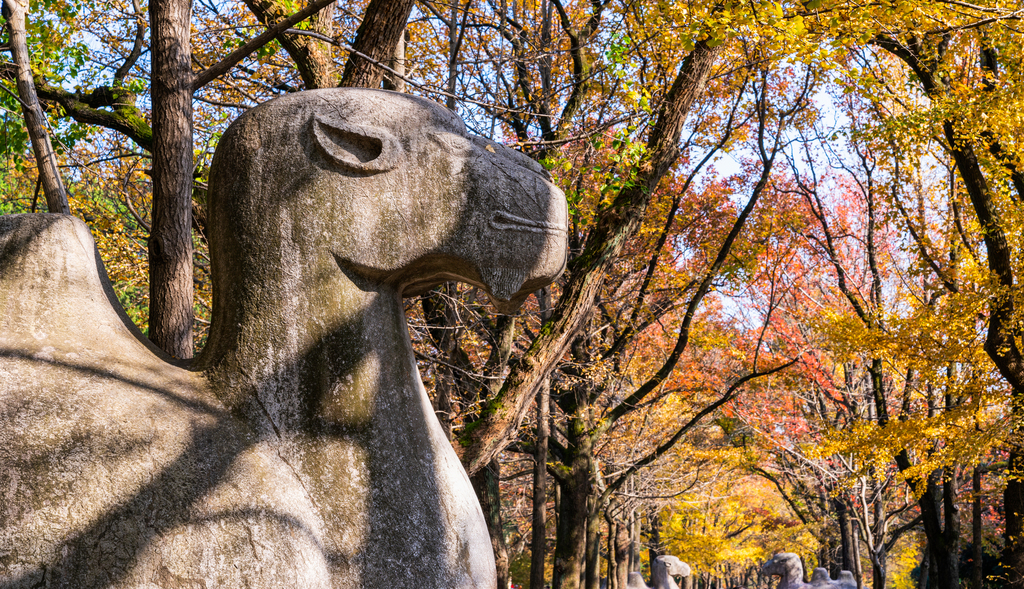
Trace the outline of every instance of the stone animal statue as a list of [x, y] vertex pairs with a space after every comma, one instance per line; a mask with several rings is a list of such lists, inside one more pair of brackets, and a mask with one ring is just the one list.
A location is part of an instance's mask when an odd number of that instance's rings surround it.
[[782, 577], [776, 589], [856, 589], [857, 585], [853, 574], [845, 570], [841, 572], [838, 580], [832, 580], [827, 569], [821, 567], [815, 568], [812, 573], [810, 583], [803, 583], [803, 565], [798, 555], [794, 553], [777, 553], [762, 566], [762, 574]]
[[837, 581], [841, 589], [857, 589], [857, 582], [853, 572], [846, 570], [841, 570]]
[[781, 577], [776, 589], [809, 589], [813, 586], [803, 582], [804, 576], [803, 565], [798, 555], [794, 553], [785, 552], [775, 554], [772, 558], [765, 562], [761, 570], [762, 574]]
[[512, 307], [559, 275], [565, 264], [567, 203], [543, 169], [524, 155], [470, 134], [454, 114], [428, 100], [375, 90], [334, 89], [298, 93], [270, 101], [242, 115], [222, 136], [211, 170], [207, 232], [212, 256], [214, 307], [208, 344], [191, 366], [172, 362], [143, 338], [118, 305], [85, 224], [60, 214], [0, 216], [0, 587], [147, 588], [235, 587], [492, 589], [497, 581], [489, 536], [470, 482], [438, 423], [421, 383], [408, 336], [402, 298], [455, 278], [482, 287], [503, 309]]
[[651, 581], [654, 589], [680, 589], [674, 577], [687, 577], [691, 575], [691, 570], [688, 564], [682, 561], [677, 557], [669, 555], [663, 555], [655, 558], [651, 565]]
[[[690, 567], [675, 556], [663, 555], [655, 558], [651, 565], [651, 581], [654, 587], [648, 587], [640, 572], [630, 572], [627, 576], [626, 589], [680, 589], [674, 577], [688, 577], [691, 573]], [[608, 585], [607, 579], [603, 578], [600, 582], [601, 589], [606, 589]]]
[[851, 572], [844, 570], [840, 572], [839, 578], [835, 580], [831, 579], [828, 570], [818, 566], [812, 573], [810, 585], [816, 589], [822, 588], [843, 589], [856, 589], [856, 582], [855, 578]]
[[815, 588], [828, 588], [832, 586], [833, 582], [830, 577], [828, 570], [822, 567], [817, 567], [812, 572], [810, 581], [810, 585]]

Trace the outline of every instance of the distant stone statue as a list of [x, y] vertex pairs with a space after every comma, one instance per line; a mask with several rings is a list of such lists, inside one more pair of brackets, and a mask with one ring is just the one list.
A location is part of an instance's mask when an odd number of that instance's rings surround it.
[[669, 555], [663, 555], [655, 558], [651, 566], [651, 581], [654, 589], [680, 589], [674, 577], [687, 577], [691, 575], [691, 570], [688, 564], [682, 561], [677, 557]]
[[798, 555], [794, 553], [785, 552], [783, 553], [777, 553], [762, 566], [762, 574], [781, 577], [776, 589], [808, 589], [812, 586], [804, 583], [804, 573], [802, 563]]
[[813, 570], [811, 580], [811, 585], [816, 588], [849, 589], [856, 589], [856, 582], [855, 578], [851, 572], [844, 570], [840, 572], [838, 579], [832, 580], [827, 569], [819, 567]]
[[819, 588], [826, 588], [831, 587], [833, 582], [830, 577], [828, 570], [822, 567], [817, 567], [812, 572], [810, 583], [812, 587]]
[[802, 561], [796, 553], [777, 553], [762, 566], [762, 573], [769, 575], [781, 577], [776, 589], [856, 589], [857, 585], [853, 574], [845, 570], [841, 572], [838, 580], [832, 580], [827, 569], [819, 567], [812, 572], [810, 583], [803, 583], [804, 574]]
[[847, 570], [841, 570], [837, 581], [841, 589], [857, 589], [857, 583], [856, 578], [852, 572]]
[[[651, 565], [651, 581], [654, 587], [648, 587], [640, 572], [630, 572], [627, 576], [626, 589], [680, 589], [674, 577], [688, 577], [691, 573], [690, 567], [675, 556], [663, 555], [655, 558]], [[599, 585], [601, 589], [606, 589], [608, 585], [607, 578], [602, 578]]]
[[213, 320], [207, 347], [188, 369], [174, 364], [142, 338], [117, 303], [85, 224], [59, 215], [0, 216], [0, 587], [157, 588], [230, 587], [492, 589], [497, 581], [489, 536], [470, 482], [439, 425], [421, 383], [407, 332], [401, 299], [455, 278], [482, 287], [502, 309], [512, 308], [560, 274], [565, 262], [567, 203], [541, 167], [518, 152], [469, 134], [455, 114], [427, 100], [375, 90], [336, 89], [304, 92], [273, 100], [244, 114], [223, 135], [211, 170], [208, 227], [214, 286]]

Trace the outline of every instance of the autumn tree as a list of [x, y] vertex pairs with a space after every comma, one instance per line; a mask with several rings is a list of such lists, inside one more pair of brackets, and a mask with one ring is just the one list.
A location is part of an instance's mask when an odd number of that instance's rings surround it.
[[[1018, 473], [1021, 468], [1020, 437], [1022, 385], [1021, 356], [1015, 342], [1017, 274], [1014, 263], [1020, 249], [1014, 241], [1015, 207], [1003, 205], [1021, 197], [1024, 183], [1021, 179], [1019, 146], [1013, 138], [1020, 130], [1016, 119], [1000, 115], [1019, 111], [1020, 56], [1016, 4], [994, 1], [957, 8], [945, 2], [859, 6], [849, 3], [814, 3], [793, 10], [808, 25], [853, 51], [867, 50], [855, 85], [873, 100], [889, 124], [896, 160], [917, 152], [912, 145], [935, 136], [963, 186], [969, 207], [950, 206], [945, 226], [967, 226], [968, 210], [977, 224], [984, 250], [975, 252], [985, 268], [985, 275], [969, 279], [987, 299], [985, 350], [1014, 396], [1010, 409], [1012, 428], [1006, 440], [1010, 470], [1003, 502], [1007, 517], [1004, 556], [1008, 587], [1024, 587], [1024, 522], [1024, 485]], [[940, 582], [955, 583], [955, 549], [947, 535], [953, 522], [936, 512], [923, 514], [929, 542], [940, 550]], [[927, 240], [913, 237], [934, 278], [948, 287], [955, 285], [944, 258], [928, 248]], [[902, 67], [888, 71], [884, 77], [873, 76], [874, 64], [882, 64], [889, 55]], [[913, 161], [901, 161], [904, 169], [915, 166]], [[893, 83], [896, 78], [908, 81], [904, 87]], [[965, 284], [956, 282], [957, 289], [963, 291]], [[889, 416], [879, 414], [879, 420], [888, 421]]]
[[58, 169], [57, 161], [45, 123], [44, 115], [38, 99], [32, 74], [27, 44], [26, 20], [28, 5], [18, 0], [3, 1], [3, 17], [7, 24], [8, 44], [16, 70], [17, 88], [17, 95], [32, 145], [35, 158], [38, 163], [40, 184], [46, 197], [48, 212], [70, 214], [66, 191]]

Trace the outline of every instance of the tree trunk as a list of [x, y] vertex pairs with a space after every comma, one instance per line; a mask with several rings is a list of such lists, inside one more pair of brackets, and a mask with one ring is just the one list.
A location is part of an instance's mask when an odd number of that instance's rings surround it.
[[[1013, 589], [1024, 589], [1024, 453], [1017, 451], [1010, 451], [1008, 462], [1008, 479], [1004, 494], [1004, 507], [1006, 526], [1004, 536], [1006, 543], [1002, 557], [1002, 562], [1006, 578], [1006, 587]], [[1024, 437], [1024, 394], [1015, 390], [1014, 416], [1012, 422], [1016, 424], [1012, 433], [1013, 439], [1020, 440]]]
[[648, 553], [649, 563], [653, 563], [656, 557], [662, 555], [662, 548], [660, 532], [660, 518], [657, 510], [652, 508], [648, 513], [648, 522], [650, 529], [650, 543]]
[[981, 470], [976, 466], [972, 473], [972, 537], [973, 551], [972, 556], [971, 585], [972, 589], [982, 589], [984, 583], [983, 566], [982, 533]]
[[404, 78], [406, 74], [406, 46], [408, 34], [408, 30], [404, 29], [395, 48], [394, 56], [388, 64], [394, 72], [386, 74], [383, 84], [383, 88], [399, 92], [406, 92], [407, 85]]
[[630, 515], [630, 573], [640, 573], [640, 514], [634, 510]]
[[853, 548], [852, 550], [854, 559], [853, 564], [855, 568], [850, 572], [853, 572], [856, 580], [858, 589], [863, 589], [863, 573], [861, 559], [859, 536], [860, 536], [859, 521], [855, 518], [851, 518], [852, 530], [853, 530], [852, 541]]
[[[371, 0], [356, 34], [356, 38], [353, 44], [354, 52], [349, 55], [340, 84], [344, 87], [357, 87], [380, 88], [386, 72], [375, 64], [388, 64], [394, 57], [395, 49], [403, 35], [415, 0]], [[370, 60], [356, 54], [355, 51], [367, 56]]]
[[929, 589], [930, 585], [930, 574], [931, 566], [930, 549], [926, 542], [922, 557], [922, 560], [919, 567], [920, 572], [919, 579], [919, 589]]
[[849, 507], [844, 499], [835, 499], [834, 503], [840, 530], [840, 557], [839, 561], [840, 569], [855, 572], [855, 546], [857, 539], [852, 520], [849, 513]]
[[627, 585], [629, 569], [630, 543], [630, 526], [627, 518], [626, 520], [617, 520], [615, 527], [614, 550], [613, 557], [615, 561], [616, 583], [619, 588], [625, 588]]
[[938, 587], [937, 578], [939, 573], [938, 572], [937, 561], [933, 553], [929, 547], [929, 553], [930, 557], [929, 562], [929, 589], [933, 589]]
[[537, 394], [537, 438], [535, 456], [533, 491], [533, 505], [531, 555], [530, 587], [534, 589], [542, 588], [544, 584], [546, 545], [547, 461], [549, 429], [549, 401], [550, 383], [546, 381]]
[[28, 9], [28, 0], [3, 0], [3, 15], [7, 21], [9, 36], [9, 47], [16, 70], [17, 89], [26, 126], [31, 142], [38, 170], [39, 178], [47, 203], [47, 210], [52, 213], [70, 214], [68, 199], [59, 171], [56, 158], [46, 126], [46, 120], [39, 102], [31, 69], [27, 43], [26, 21]]
[[[952, 473], [944, 474], [943, 470], [937, 470], [928, 477], [927, 487], [918, 502], [921, 509], [922, 521], [928, 543], [932, 568], [931, 585], [939, 589], [959, 589], [959, 524], [956, 514], [954, 490], [955, 483], [952, 479]], [[905, 453], [897, 458], [901, 461], [906, 461]], [[944, 475], [950, 478], [943, 482]]]
[[427, 296], [421, 300], [425, 321], [433, 344], [446, 363], [435, 366], [434, 393], [434, 411], [447, 439], [452, 438], [452, 422], [457, 411], [457, 396], [460, 390], [470, 390], [470, 383], [463, 382], [456, 368], [469, 370], [473, 367], [468, 364], [468, 358], [461, 352], [458, 339], [459, 329], [456, 311], [452, 303], [457, 296], [457, 285], [452, 282], [446, 282], [436, 288]]
[[575, 437], [572, 430], [577, 429], [577, 424], [570, 423], [567, 448], [572, 454], [567, 475], [558, 480], [562, 493], [557, 526], [552, 585], [553, 589], [578, 589], [580, 576], [583, 567], [585, 551], [587, 522], [589, 514], [588, 501], [592, 492], [591, 476], [593, 469], [592, 447], [588, 435]]
[[597, 508], [593, 497], [592, 496], [589, 507], [589, 513], [587, 525], [586, 568], [586, 574], [585, 589], [599, 589], [600, 583], [600, 543], [601, 539], [600, 530], [600, 512]]
[[446, 106], [453, 111], [456, 109], [456, 89], [458, 70], [458, 54], [460, 50], [461, 38], [459, 25], [462, 0], [450, 0], [448, 23], [448, 75], [445, 89], [447, 93], [446, 100]]
[[830, 571], [830, 575], [833, 579], [837, 576], [833, 570], [835, 567], [835, 560], [833, 556], [836, 547], [832, 546], [834, 539], [830, 531], [823, 534], [819, 541], [821, 542], [817, 556], [819, 567], [825, 568]]
[[[560, 484], [555, 484], [552, 489], [553, 501], [553, 510], [552, 514], [554, 518], [554, 526], [556, 529], [556, 535], [558, 530], [561, 511], [561, 504], [562, 490]], [[549, 424], [549, 432], [550, 430], [550, 422]]]
[[878, 552], [871, 552], [872, 576], [872, 589], [885, 589], [886, 585], [886, 576], [887, 572], [886, 561], [886, 555], [884, 548]]
[[191, 48], [190, 40], [191, 0], [154, 0], [150, 5], [152, 80], [151, 93], [154, 142], [152, 166], [153, 191], [152, 222], [148, 246], [150, 271], [149, 336], [153, 343], [175, 358], [188, 359], [193, 356], [193, 273], [192, 246], [193, 130]]
[[509, 587], [509, 557], [507, 545], [504, 537], [499, 483], [500, 479], [500, 462], [495, 458], [488, 467], [471, 476], [471, 481], [483, 511], [491, 541], [497, 570], [497, 588], [502, 589]]
[[615, 571], [615, 520], [607, 516], [607, 512], [605, 512], [605, 518], [608, 523], [608, 551], [607, 555], [608, 564], [605, 568], [605, 579], [607, 579], [608, 589], [618, 589], [618, 575]]

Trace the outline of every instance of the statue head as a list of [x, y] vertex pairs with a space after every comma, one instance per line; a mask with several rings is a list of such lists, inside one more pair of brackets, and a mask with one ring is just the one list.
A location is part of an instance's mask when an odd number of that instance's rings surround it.
[[215, 289], [230, 288], [244, 278], [235, 274], [259, 263], [260, 256], [297, 256], [301, 261], [326, 254], [356, 283], [391, 285], [407, 296], [420, 293], [443, 281], [457, 279], [482, 287], [502, 308], [517, 307], [528, 294], [551, 282], [564, 269], [567, 211], [564, 194], [552, 184], [545, 170], [524, 154], [468, 133], [462, 121], [452, 112], [428, 100], [399, 93], [365, 89], [332, 89], [303, 92], [272, 100], [244, 114], [223, 134], [210, 175], [209, 230], [216, 277]]
[[794, 553], [785, 552], [775, 554], [772, 558], [765, 562], [761, 569], [763, 574], [783, 577], [797, 575], [801, 577], [803, 572], [802, 564], [798, 555]]
[[678, 589], [676, 577], [686, 577], [691, 574], [690, 567], [675, 556], [667, 555], [662, 555], [655, 558], [651, 565], [651, 569], [652, 583], [655, 589]]
[[681, 560], [677, 557], [669, 555], [662, 555], [655, 558], [652, 568], [664, 570], [667, 575], [673, 577], [685, 577], [690, 576], [691, 572], [689, 565]]

